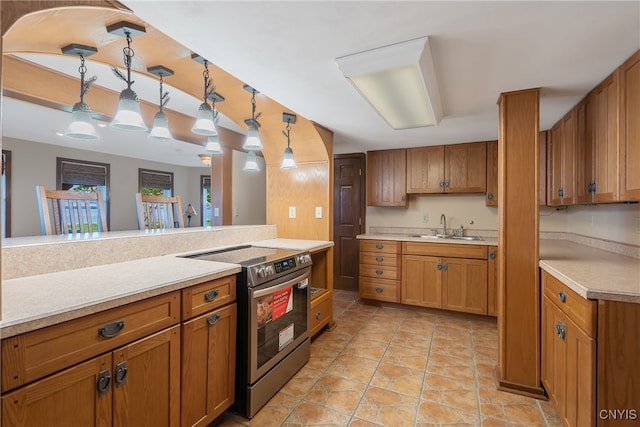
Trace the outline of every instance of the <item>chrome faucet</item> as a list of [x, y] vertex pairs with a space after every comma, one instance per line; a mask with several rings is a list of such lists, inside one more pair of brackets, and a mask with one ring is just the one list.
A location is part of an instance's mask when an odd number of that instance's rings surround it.
[[447, 234], [446, 229], [447, 231], [446, 224], [446, 218], [445, 214], [441, 214], [440, 223], [441, 224], [443, 225], [443, 235], [445, 235]]

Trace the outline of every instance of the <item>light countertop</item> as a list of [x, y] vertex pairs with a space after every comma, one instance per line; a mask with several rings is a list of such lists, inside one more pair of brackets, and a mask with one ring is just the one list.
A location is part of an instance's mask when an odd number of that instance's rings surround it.
[[313, 240], [293, 239], [289, 239], [275, 238], [277, 239], [272, 239], [248, 242], [253, 246], [277, 249], [287, 249], [305, 251], [314, 252], [329, 248], [335, 245], [333, 241]]
[[448, 244], [482, 245], [487, 246], [498, 246], [498, 239], [495, 237], [489, 237], [481, 236], [482, 240], [471, 240], [445, 239], [436, 239], [417, 237], [406, 234], [388, 234], [362, 234], [357, 236], [357, 239], [379, 240], [383, 240], [415, 242], [429, 243]]
[[566, 285], [584, 298], [640, 303], [640, 259], [629, 257], [564, 240], [540, 240], [540, 267]]

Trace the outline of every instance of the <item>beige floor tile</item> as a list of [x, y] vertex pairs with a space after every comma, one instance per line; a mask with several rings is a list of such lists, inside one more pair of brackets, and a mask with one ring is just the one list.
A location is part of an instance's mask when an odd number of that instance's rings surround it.
[[403, 367], [383, 363], [378, 366], [372, 379], [370, 385], [380, 388], [412, 396], [419, 397], [422, 384], [422, 371], [419, 371]]
[[413, 426], [418, 400], [417, 398], [374, 387], [369, 387], [366, 391], [362, 399], [355, 412], [355, 416], [361, 419], [386, 426]]
[[[460, 359], [464, 359], [470, 361], [474, 358], [474, 353], [472, 347], [467, 346], [445, 345], [432, 345], [431, 350], [432, 355], [436, 354]], [[442, 343], [439, 340], [438, 343]]]
[[242, 425], [254, 427], [275, 427], [281, 425], [293, 409], [301, 400], [292, 396], [279, 392], [250, 420], [227, 413], [224, 416], [231, 416], [231, 419], [241, 424], [223, 424], [221, 425], [229, 426]]
[[419, 349], [395, 346], [390, 346], [387, 350], [382, 360], [385, 363], [392, 365], [400, 366], [419, 371], [423, 371], [427, 363], [428, 355], [427, 351]]
[[351, 354], [378, 361], [382, 358], [388, 346], [388, 341], [379, 341], [366, 338], [361, 335], [358, 335], [346, 346], [342, 353], [345, 354]]
[[498, 359], [498, 352], [497, 347], [489, 347], [474, 345], [473, 348], [475, 356], [476, 362], [482, 362], [491, 363], [495, 365]]
[[497, 404], [489, 404], [481, 403], [481, 413], [483, 417], [489, 417], [498, 420], [509, 422], [513, 425], [528, 427], [546, 427], [544, 417], [536, 404], [507, 404], [503, 405]]
[[310, 368], [307, 364], [294, 375], [280, 391], [299, 398], [305, 395], [309, 390], [322, 375], [322, 372]]
[[351, 415], [356, 408], [366, 388], [366, 384], [331, 375], [323, 375], [315, 384], [305, 397], [305, 401], [324, 406], [331, 409]]
[[389, 319], [395, 319], [402, 320], [407, 317], [407, 312], [406, 310], [390, 308], [385, 308], [383, 307], [376, 312], [375, 317], [383, 317]]
[[335, 331], [326, 331], [314, 341], [315, 344], [331, 350], [341, 351], [348, 343], [353, 337], [353, 336], [346, 334], [339, 333]]
[[333, 426], [346, 426], [350, 419], [350, 416], [330, 409], [322, 406], [306, 402], [303, 402], [298, 405], [282, 425], [288, 427], [299, 427], [312, 425]]
[[472, 340], [470, 335], [449, 335], [438, 328], [435, 328], [433, 338], [432, 345], [440, 346], [467, 347], [472, 348]]
[[429, 333], [433, 331], [436, 327], [436, 323], [430, 319], [425, 320], [416, 318], [406, 318], [400, 323], [399, 329], [405, 331], [411, 331], [423, 333]]
[[432, 337], [432, 330], [424, 331], [413, 331], [401, 329], [398, 329], [395, 333], [391, 341], [391, 345], [418, 349], [426, 351], [430, 349]]
[[464, 423], [474, 425], [478, 425], [478, 416], [477, 412], [467, 412], [440, 404], [427, 401], [422, 401], [419, 406], [416, 422], [420, 424], [432, 423], [439, 424], [453, 424]]
[[464, 411], [477, 413], [478, 409], [478, 402], [475, 387], [467, 381], [462, 381], [451, 378], [436, 375], [426, 374], [423, 382], [422, 399]]
[[378, 424], [372, 423], [368, 421], [356, 418], [352, 418], [351, 422], [349, 423], [349, 427], [376, 427], [380, 425]]
[[433, 353], [429, 355], [429, 361], [427, 367], [427, 373], [453, 378], [458, 380], [467, 381], [475, 385], [475, 370], [473, 366], [473, 361], [456, 358]]
[[340, 351], [326, 348], [321, 344], [318, 344], [314, 341], [311, 346], [311, 354], [310, 359], [306, 366], [312, 369], [319, 371], [323, 371], [327, 369], [329, 365], [333, 362], [338, 355]]
[[386, 329], [376, 326], [372, 326], [369, 324], [367, 324], [359, 330], [355, 337], [360, 338], [368, 339], [377, 341], [390, 342], [395, 332], [395, 328]]
[[379, 362], [350, 354], [340, 354], [329, 367], [326, 372], [328, 374], [337, 376], [349, 379], [363, 383], [368, 383], [372, 377]]

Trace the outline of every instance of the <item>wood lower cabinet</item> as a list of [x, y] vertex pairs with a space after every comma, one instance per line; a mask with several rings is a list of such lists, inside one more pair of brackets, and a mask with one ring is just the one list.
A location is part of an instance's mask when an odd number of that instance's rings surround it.
[[360, 240], [359, 267], [359, 293], [361, 298], [375, 300], [390, 302], [400, 302], [400, 286], [401, 270], [400, 253], [401, 249], [400, 242], [383, 240]]
[[393, 150], [387, 150], [371, 151], [367, 152], [367, 206], [407, 206], [408, 202], [406, 194], [407, 149], [395, 149]]
[[487, 314], [487, 247], [477, 245], [436, 244], [404, 242], [402, 260], [402, 294], [401, 303], [406, 304], [445, 309], [455, 311], [482, 314]]
[[233, 303], [222, 308], [205, 314], [183, 323], [182, 328], [182, 361], [181, 426], [206, 426], [233, 404], [235, 388], [236, 330], [237, 305]]
[[556, 406], [563, 423], [568, 426], [583, 427], [595, 426], [596, 420], [595, 402], [596, 394], [596, 342], [594, 333], [595, 329], [596, 307], [595, 302], [583, 299], [547, 273], [543, 273], [542, 334], [542, 366], [541, 379], [550, 398]]

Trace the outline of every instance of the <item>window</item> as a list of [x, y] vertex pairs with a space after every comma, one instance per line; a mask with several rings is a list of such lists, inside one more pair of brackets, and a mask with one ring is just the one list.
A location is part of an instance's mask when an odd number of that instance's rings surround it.
[[2, 238], [11, 237], [11, 159], [11, 151], [7, 150], [2, 150], [2, 201], [1, 212], [0, 214], [2, 218]]
[[212, 205], [211, 182], [211, 175], [200, 175], [200, 194], [202, 222], [202, 226], [212, 226], [212, 214], [211, 210]]
[[[104, 203], [104, 207], [106, 214], [107, 228], [110, 229], [110, 211], [109, 207], [110, 203], [109, 197], [110, 191], [110, 165], [105, 163], [71, 159], [57, 157], [56, 184], [56, 189], [90, 193], [101, 192]], [[92, 220], [94, 224], [98, 224], [98, 211], [92, 212]]]
[[173, 172], [169, 172], [145, 169], [139, 168], [139, 192], [143, 195], [162, 196], [166, 196], [170, 197], [173, 196]]

